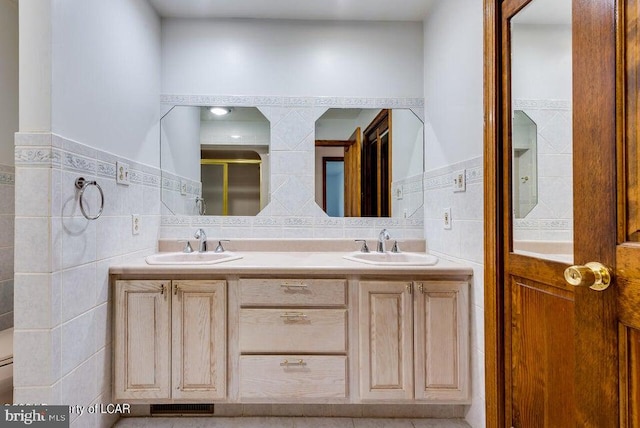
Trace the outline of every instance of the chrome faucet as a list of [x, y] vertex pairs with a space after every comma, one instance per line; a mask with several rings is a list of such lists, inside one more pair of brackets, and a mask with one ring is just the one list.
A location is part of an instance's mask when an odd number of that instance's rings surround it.
[[379, 234], [377, 246], [377, 252], [382, 253], [386, 252], [385, 245], [385, 241], [390, 239], [390, 235], [386, 229], [382, 229], [380, 233]]
[[207, 252], [208, 249], [207, 238], [206, 234], [202, 228], [201, 228], [196, 231], [194, 237], [199, 240], [199, 248], [198, 250], [200, 253]]

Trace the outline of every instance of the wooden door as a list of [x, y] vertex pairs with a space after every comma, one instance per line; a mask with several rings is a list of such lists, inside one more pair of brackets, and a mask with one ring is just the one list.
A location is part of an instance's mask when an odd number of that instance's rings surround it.
[[116, 281], [115, 302], [114, 363], [114, 399], [119, 400], [152, 399], [168, 399], [170, 395], [170, 324], [169, 281], [146, 280], [136, 281]]
[[172, 368], [173, 386], [172, 397], [179, 400], [203, 400], [207, 401], [225, 399], [226, 393], [226, 281], [173, 281], [172, 324]]
[[412, 283], [400, 281], [361, 281], [359, 291], [360, 317], [360, 399], [411, 399], [413, 395], [413, 360], [412, 309]]
[[[621, 106], [616, 94], [616, 2], [612, 0], [572, 0], [572, 50], [573, 244], [573, 262], [577, 265], [598, 261], [616, 272], [617, 280], [607, 290], [599, 292], [588, 288], [568, 286], [563, 274], [570, 263], [514, 252], [511, 189], [511, 58], [510, 19], [535, 0], [485, 0], [485, 41], [486, 51], [485, 74], [485, 216], [487, 220], [485, 231], [485, 314], [487, 427], [618, 427], [622, 422], [619, 409], [625, 406], [624, 396], [619, 396], [620, 387], [637, 379], [637, 345], [632, 345], [635, 333], [625, 328], [631, 339], [627, 345], [630, 371], [619, 381], [618, 329], [619, 321], [616, 303], [625, 275], [638, 277], [640, 258], [630, 259], [630, 268], [622, 272], [620, 249], [616, 268], [616, 246], [619, 235], [616, 222], [617, 182], [624, 178], [616, 171], [616, 103]], [[625, 340], [621, 335], [620, 345], [624, 348]], [[629, 391], [639, 400], [631, 385]]]
[[618, 113], [618, 242], [616, 258], [616, 288], [618, 296], [620, 383], [620, 419], [622, 427], [639, 428], [640, 424], [640, 147], [640, 125], [637, 118], [640, 113], [640, 22], [640, 2], [636, 0], [620, 1], [619, 26], [618, 36], [620, 49], [618, 53], [618, 93], [620, 97]]
[[361, 203], [362, 199], [361, 190], [361, 163], [362, 141], [362, 135], [361, 128], [358, 127], [349, 139], [349, 144], [345, 146], [344, 160], [345, 176], [344, 182], [345, 186], [344, 190], [345, 200], [345, 217], [361, 217]]
[[458, 332], [469, 332], [469, 302], [468, 297], [469, 283], [462, 281], [423, 281], [414, 284], [415, 399], [422, 400], [462, 403], [470, 399], [469, 371], [470, 361], [468, 336]]

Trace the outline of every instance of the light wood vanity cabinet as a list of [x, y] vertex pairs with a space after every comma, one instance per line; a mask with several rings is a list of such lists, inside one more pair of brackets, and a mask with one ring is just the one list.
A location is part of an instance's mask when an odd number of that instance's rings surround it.
[[114, 395], [117, 400], [140, 400], [147, 402], [186, 401], [190, 402], [219, 400], [226, 398], [226, 363], [227, 357], [226, 334], [226, 281], [190, 281], [126, 280], [116, 281], [114, 349]]
[[287, 278], [229, 275], [223, 280], [203, 280], [201, 274], [192, 280], [125, 280], [115, 277], [114, 356], [114, 399], [133, 403], [212, 402], [243, 403], [365, 403], [370, 402], [460, 404], [469, 402], [470, 384], [468, 282], [461, 279], [416, 281], [416, 277], [390, 276], [368, 279], [355, 275], [332, 278]]
[[468, 326], [469, 320], [468, 283], [461, 281], [429, 281], [417, 282], [395, 281], [361, 281], [359, 285], [360, 312], [359, 316], [360, 348], [360, 395], [362, 400], [426, 400], [432, 402], [467, 402], [470, 393], [469, 376]]

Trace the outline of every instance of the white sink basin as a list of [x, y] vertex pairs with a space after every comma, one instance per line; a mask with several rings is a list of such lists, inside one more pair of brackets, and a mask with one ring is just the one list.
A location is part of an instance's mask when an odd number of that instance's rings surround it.
[[437, 257], [424, 253], [415, 253], [407, 252], [395, 253], [387, 252], [383, 253], [373, 252], [367, 253], [356, 252], [343, 256], [346, 259], [362, 263], [377, 265], [417, 266], [424, 266], [435, 265], [438, 261]]
[[226, 251], [222, 253], [208, 252], [203, 253], [195, 252], [191, 253], [175, 252], [159, 253], [145, 257], [146, 264], [155, 265], [169, 264], [186, 265], [213, 264], [226, 262], [242, 258], [242, 256], [231, 252]]

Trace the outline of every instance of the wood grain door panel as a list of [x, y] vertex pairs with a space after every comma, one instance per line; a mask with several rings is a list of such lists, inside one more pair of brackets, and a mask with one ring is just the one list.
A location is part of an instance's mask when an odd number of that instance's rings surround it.
[[574, 373], [574, 354], [572, 345], [575, 325], [574, 304], [574, 297], [572, 292], [513, 276], [511, 283], [511, 366], [512, 380], [511, 393], [513, 404], [513, 427], [570, 427], [575, 417], [574, 385], [572, 381]]

